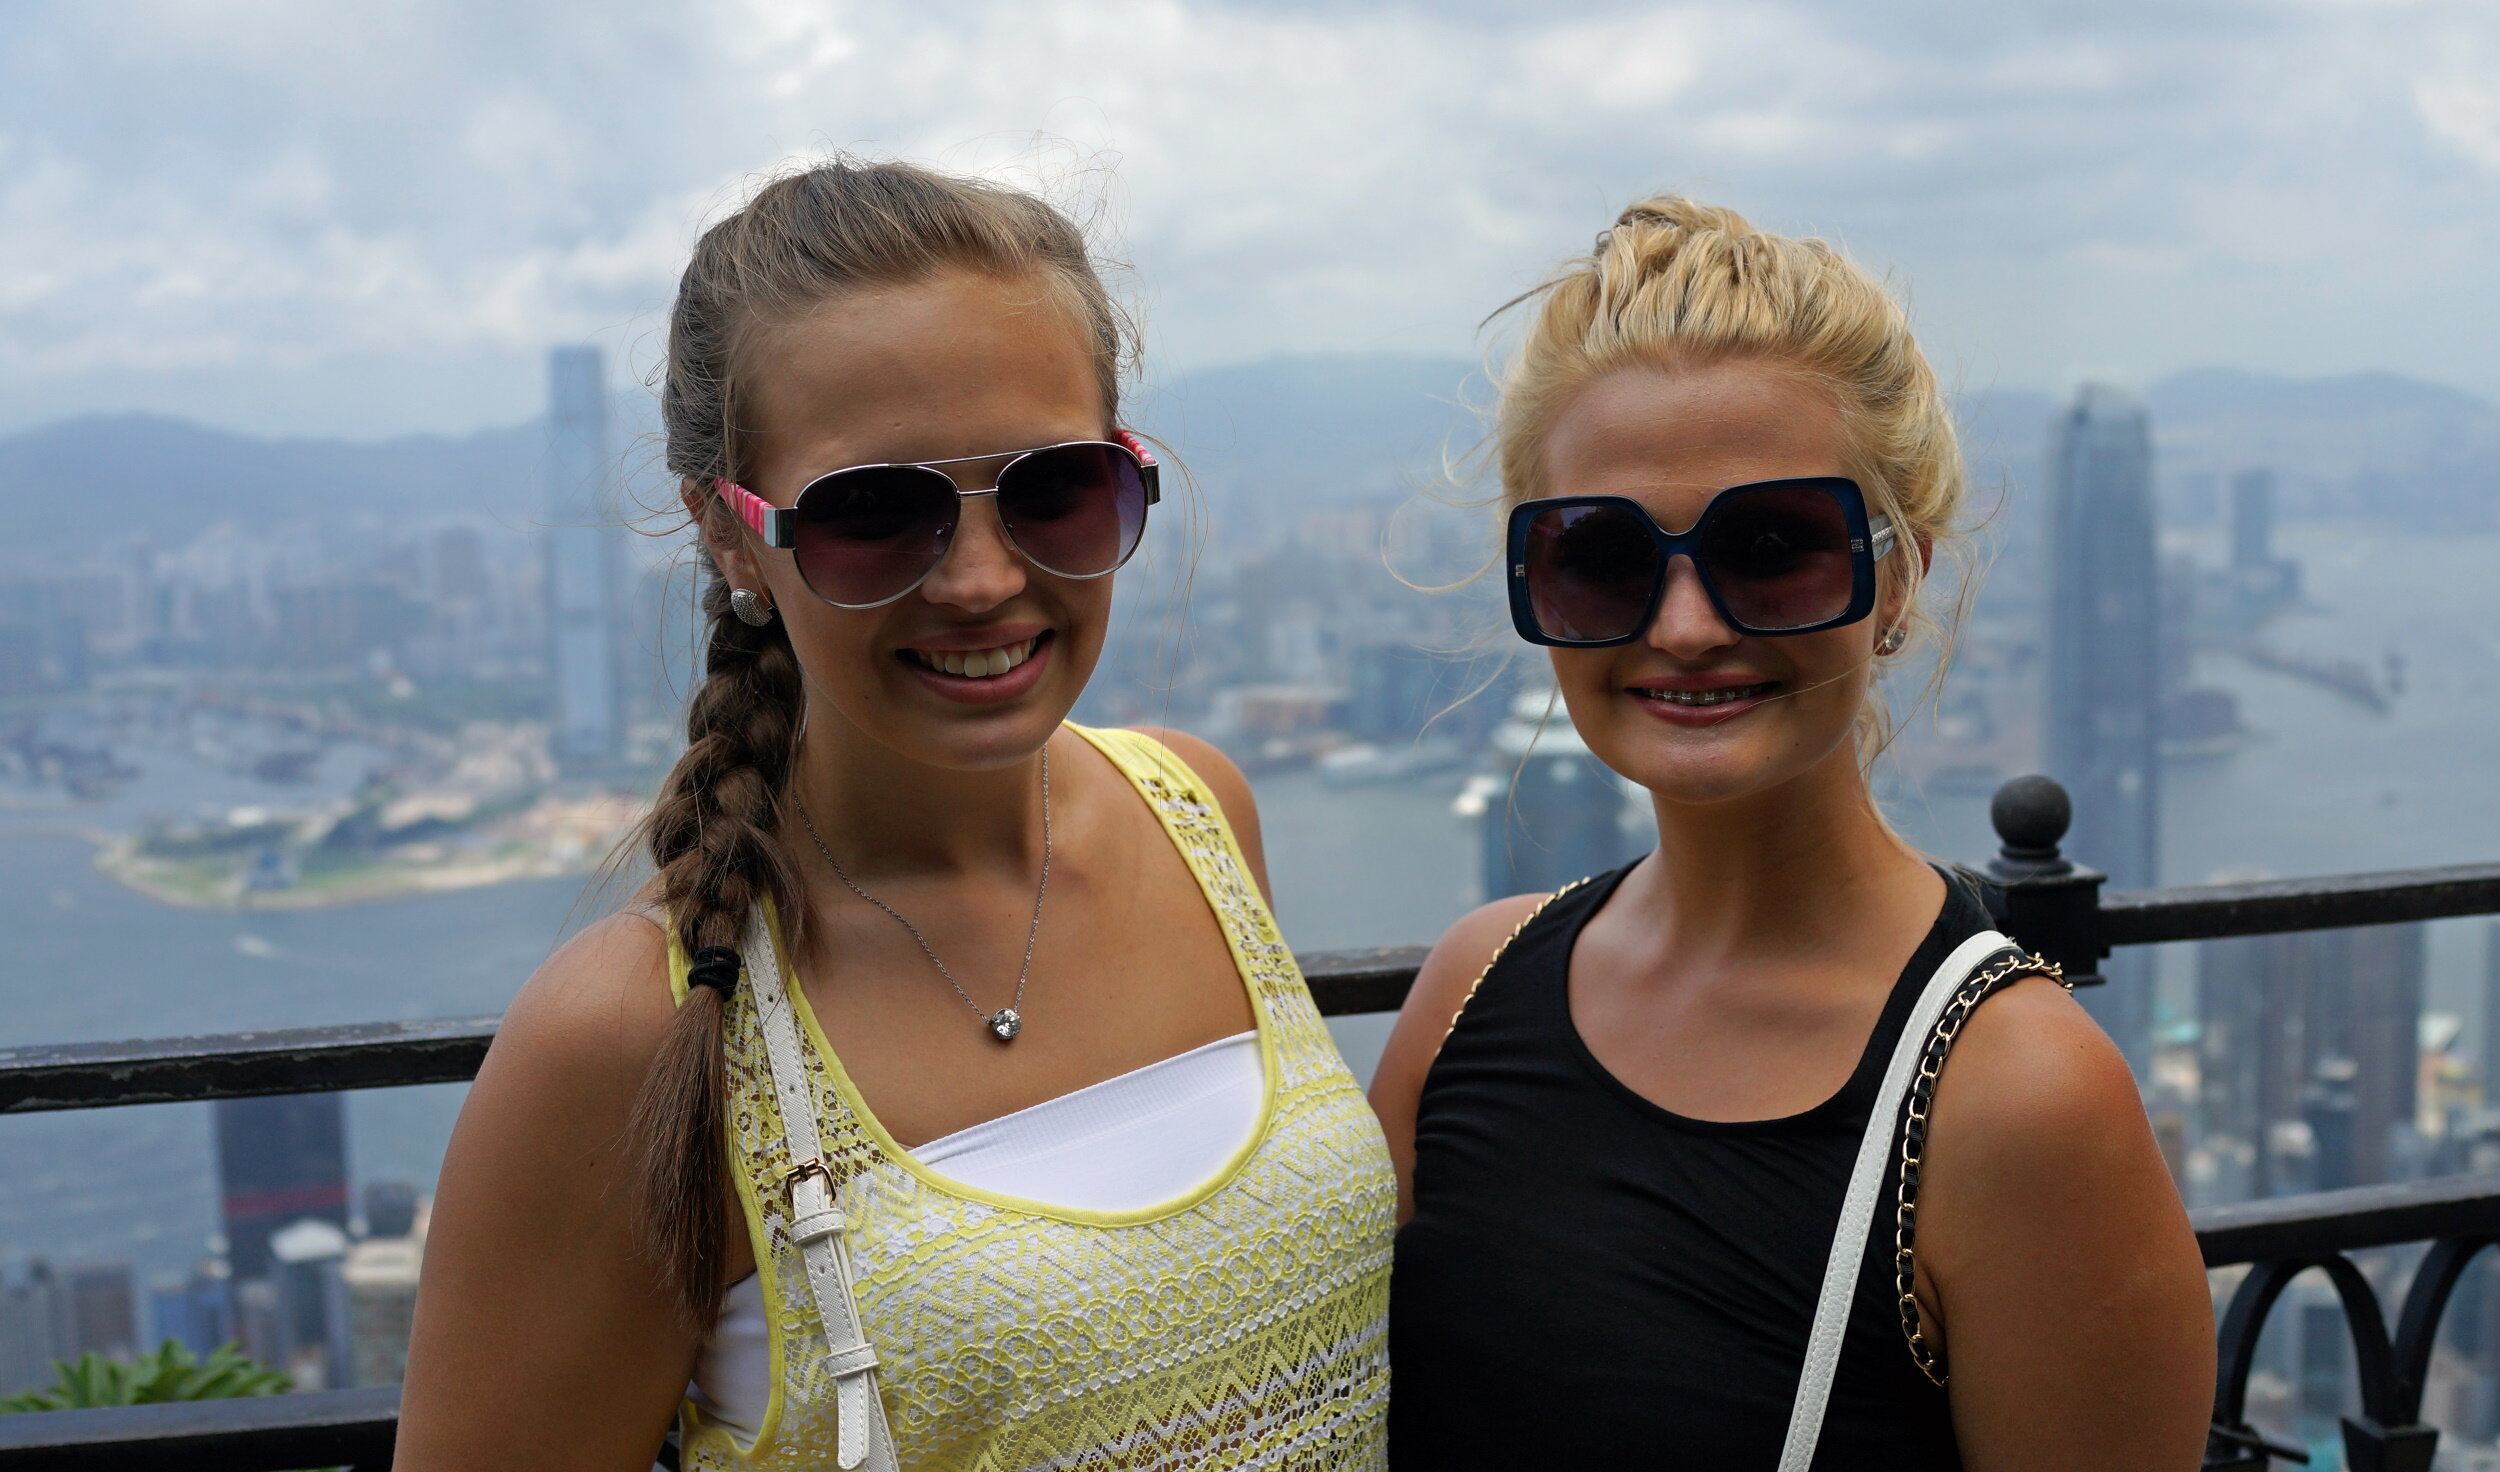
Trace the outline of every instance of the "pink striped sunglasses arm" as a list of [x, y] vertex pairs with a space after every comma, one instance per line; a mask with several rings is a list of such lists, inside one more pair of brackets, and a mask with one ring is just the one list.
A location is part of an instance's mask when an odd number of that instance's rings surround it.
[[1142, 439], [1127, 429], [1115, 430], [1116, 440], [1137, 457], [1142, 469], [1148, 504], [1160, 503], [1159, 474], [1159, 462]]
[[751, 491], [724, 479], [713, 481], [714, 490], [746, 524], [770, 547], [787, 549], [795, 545], [795, 512], [789, 508], [776, 507]]

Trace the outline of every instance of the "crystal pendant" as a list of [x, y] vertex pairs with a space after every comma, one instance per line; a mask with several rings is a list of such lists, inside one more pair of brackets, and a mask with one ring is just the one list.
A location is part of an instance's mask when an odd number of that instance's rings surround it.
[[988, 1019], [988, 1026], [1001, 1042], [1012, 1041], [1021, 1030], [1021, 1017], [1015, 1008], [1000, 1009], [1000, 1011]]

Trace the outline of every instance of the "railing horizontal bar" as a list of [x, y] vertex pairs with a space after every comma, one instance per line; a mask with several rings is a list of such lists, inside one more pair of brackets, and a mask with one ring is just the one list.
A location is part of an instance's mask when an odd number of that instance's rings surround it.
[[[493, 1037], [493, 1018], [279, 1030], [189, 1038], [0, 1050], [0, 1114], [464, 1081], [474, 1076]], [[2500, 912], [2500, 863], [2226, 885], [2109, 892], [2101, 898], [2102, 939], [2114, 946], [2361, 926]], [[1426, 952], [1422, 946], [1314, 953], [1301, 959], [1321, 1012], [1331, 1016], [1392, 1011], [1400, 1005]]]
[[268, 1472], [285, 1468], [349, 1466], [360, 1472], [385, 1472], [391, 1465], [400, 1390], [388, 1387], [236, 1399], [21, 1414], [0, 1416], [0, 1472], [166, 1472]]
[[1401, 1006], [1429, 949], [1421, 946], [1318, 952], [1299, 959], [1320, 1013], [1331, 1016], [1392, 1012]]
[[466, 1081], [476, 1075], [498, 1022], [492, 1017], [274, 1030], [194, 1037], [0, 1050], [0, 1114]]
[[[0, 1049], [0, 1113], [21, 1113], [466, 1081], [475, 1076], [495, 1033], [497, 1018], [471, 1018], [421, 1022], [367, 1024], [123, 1042]], [[1316, 953], [1304, 958], [1304, 968], [1321, 1011], [1329, 1016], [1392, 1011], [1400, 1005], [1426, 952], [1420, 946]]]
[[2207, 1266], [2307, 1257], [2424, 1240], [2500, 1232], [2500, 1173], [2481, 1173], [2410, 1182], [2358, 1187], [2202, 1208], [2190, 1214]]
[[2500, 864], [2477, 864], [2231, 884], [2105, 892], [2100, 899], [2105, 941], [2112, 945], [2132, 945], [2374, 925], [2500, 913]]

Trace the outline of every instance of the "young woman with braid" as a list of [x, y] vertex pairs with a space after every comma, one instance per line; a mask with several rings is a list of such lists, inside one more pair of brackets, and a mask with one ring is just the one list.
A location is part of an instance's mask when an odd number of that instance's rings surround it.
[[1909, 848], [1878, 815], [1865, 775], [1884, 728], [1875, 678], [1923, 624], [1917, 595], [1931, 554], [1954, 535], [1964, 487], [1948, 409], [1898, 307], [1874, 281], [1821, 242], [1772, 236], [1726, 211], [1666, 197], [1635, 206], [1546, 285], [1503, 388], [1497, 431], [1512, 615], [1521, 636], [1546, 647], [1569, 718], [1596, 757], [1651, 795], [1660, 845], [1638, 862], [1556, 893], [1500, 899], [1458, 923], [1427, 960], [1372, 1087], [1404, 1185], [1392, 1308], [1393, 1465], [1421, 1472], [1547, 1467], [1874, 1472], [2188, 1471], [2199, 1463], [2214, 1368], [2209, 1301], [2198, 1253], [2123, 1058], [2037, 961], [2005, 943], [1968, 885]]
[[668, 450], [706, 559], [707, 668], [646, 835], [656, 875], [641, 904], [566, 944], [520, 992], [467, 1102], [442, 1172], [401, 1415], [401, 1472], [516, 1467], [644, 1472], [674, 1420], [687, 1468], [1378, 1467], [1384, 1462], [1386, 1261], [1396, 1192], [1384, 1144], [1271, 923], [1250, 792], [1220, 754], [1177, 733], [1083, 729], [1065, 722], [1104, 641], [1113, 572], [1134, 548], [1156, 490], [1151, 456], [1118, 418], [1126, 331], [1069, 221], [1026, 194], [902, 165], [839, 161], [782, 177], [700, 239], [672, 312], [663, 405]]

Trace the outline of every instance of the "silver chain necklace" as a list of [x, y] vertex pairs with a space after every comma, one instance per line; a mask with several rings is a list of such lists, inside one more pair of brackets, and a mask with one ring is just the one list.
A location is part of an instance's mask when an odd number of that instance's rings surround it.
[[793, 800], [806, 829], [819, 852], [840, 880], [856, 895], [902, 924], [955, 992], [1001, 1043], [1014, 1041], [1022, 1027], [1020, 1008], [1025, 991], [1049, 878], [1053, 851], [1051, 814], [1049, 750], [1046, 743], [1041, 754], [1041, 782], [1044, 852], [1032, 918], [1011, 1004], [995, 1013], [985, 1012], [956, 979], [917, 926], [897, 910], [859, 886], [835, 859], [802, 803]]

